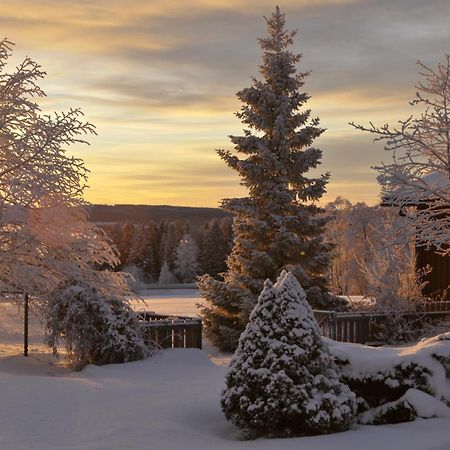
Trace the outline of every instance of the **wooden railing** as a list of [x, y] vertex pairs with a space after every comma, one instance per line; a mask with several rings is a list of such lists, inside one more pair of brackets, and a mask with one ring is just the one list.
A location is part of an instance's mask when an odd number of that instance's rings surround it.
[[[314, 310], [314, 315], [321, 330], [322, 335], [337, 341], [364, 344], [377, 341], [380, 330], [392, 315], [384, 313], [360, 312], [339, 312]], [[418, 312], [410, 312], [396, 313], [412, 323], [419, 325], [426, 320], [444, 319], [450, 316], [450, 301], [445, 302], [436, 302], [424, 303], [418, 308]]]
[[[378, 341], [378, 335], [382, 326], [386, 323], [390, 315], [382, 313], [362, 312], [341, 312], [314, 310], [314, 314], [323, 336], [342, 342], [359, 343], [364, 344]], [[144, 332], [146, 342], [154, 342], [162, 348], [202, 348], [202, 319], [198, 318], [164, 315], [151, 312], [140, 312], [139, 316], [143, 322]], [[450, 301], [444, 302], [423, 303], [416, 313], [404, 312], [402, 316], [412, 321], [422, 321], [426, 319], [443, 319], [450, 316]]]
[[140, 312], [139, 315], [144, 324], [144, 338], [147, 343], [154, 342], [162, 348], [202, 348], [202, 322], [201, 318], [173, 316], [158, 314], [150, 312]]
[[421, 304], [419, 307], [420, 312], [421, 311], [428, 312], [445, 312], [450, 311], [450, 301], [432, 301]]

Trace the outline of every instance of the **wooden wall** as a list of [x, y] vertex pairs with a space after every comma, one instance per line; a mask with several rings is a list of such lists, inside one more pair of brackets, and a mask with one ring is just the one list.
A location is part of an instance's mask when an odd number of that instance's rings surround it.
[[418, 247], [416, 250], [416, 264], [418, 269], [425, 267], [426, 265], [430, 265], [432, 269], [431, 273], [427, 275], [424, 279], [429, 282], [423, 291], [424, 295], [434, 297], [441, 295], [443, 291], [447, 290], [444, 300], [450, 300], [450, 289], [448, 289], [450, 284], [450, 256], [442, 256], [436, 253], [432, 249], [428, 250], [423, 247]]

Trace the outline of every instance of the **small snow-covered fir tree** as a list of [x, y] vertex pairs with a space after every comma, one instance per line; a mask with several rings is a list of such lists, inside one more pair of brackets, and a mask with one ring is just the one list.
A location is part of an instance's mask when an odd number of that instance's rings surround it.
[[176, 282], [175, 278], [172, 272], [170, 271], [169, 266], [167, 262], [164, 262], [161, 268], [161, 269], [158, 280], [158, 284], [163, 285], [165, 285], [172, 284]]
[[180, 241], [175, 251], [174, 270], [175, 275], [177, 276], [180, 282], [187, 283], [195, 281], [196, 277], [200, 273], [200, 268], [198, 260], [198, 249], [196, 243], [189, 234], [185, 234]]
[[355, 414], [355, 396], [346, 385], [339, 381], [340, 373], [320, 335], [319, 329], [303, 290], [293, 274], [283, 271], [274, 286], [268, 279], [241, 337], [226, 378], [226, 388], [222, 395], [221, 404], [226, 417], [240, 428], [256, 435], [283, 436], [295, 436], [336, 432], [348, 429], [352, 424]]
[[228, 260], [223, 283], [206, 275], [200, 279], [200, 288], [203, 299], [202, 316], [207, 336], [222, 349], [235, 349], [240, 335], [257, 300], [265, 279], [275, 280], [284, 268], [294, 273], [306, 290], [308, 301], [316, 307], [330, 307], [331, 298], [326, 287], [325, 274], [328, 268], [330, 246], [323, 241], [322, 235], [326, 220], [315, 203], [324, 194], [329, 175], [307, 176], [308, 172], [319, 165], [322, 151], [310, 145], [323, 131], [317, 118], [311, 118], [311, 111], [303, 108], [310, 96], [300, 90], [308, 73], [297, 73], [296, 66], [302, 56], [289, 51], [296, 31], [285, 30], [285, 16], [278, 8], [267, 21], [268, 37], [259, 41], [264, 53], [260, 70], [262, 81], [254, 79], [252, 86], [237, 93], [244, 105], [237, 114], [247, 128], [242, 136], [230, 136], [236, 151], [241, 157], [230, 151], [219, 149], [218, 154], [230, 167], [238, 172], [249, 192], [249, 197], [223, 200], [222, 207], [233, 214], [234, 245]]

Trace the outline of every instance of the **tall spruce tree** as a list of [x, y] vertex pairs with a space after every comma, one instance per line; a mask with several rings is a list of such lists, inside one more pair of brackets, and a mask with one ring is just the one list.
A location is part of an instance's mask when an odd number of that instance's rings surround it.
[[238, 172], [249, 193], [248, 197], [222, 200], [222, 208], [233, 214], [234, 245], [227, 262], [228, 269], [222, 283], [205, 274], [200, 281], [201, 294], [204, 300], [201, 309], [207, 336], [220, 348], [232, 350], [236, 348], [239, 336], [244, 329], [266, 278], [274, 280], [285, 268], [295, 275], [305, 289], [309, 303], [317, 307], [327, 307], [331, 298], [326, 290], [324, 274], [329, 264], [329, 246], [323, 242], [322, 232], [326, 222], [315, 203], [324, 193], [330, 174], [308, 177], [307, 172], [319, 166], [322, 152], [311, 146], [314, 140], [323, 133], [318, 118], [311, 118], [311, 110], [303, 108], [310, 95], [299, 91], [308, 72], [297, 73], [296, 66], [302, 56], [289, 50], [296, 32], [285, 30], [285, 16], [278, 8], [267, 21], [268, 37], [259, 41], [263, 54], [260, 70], [262, 80], [254, 79], [251, 87], [241, 90], [237, 95], [244, 105], [237, 115], [246, 127], [243, 136], [230, 136], [236, 152], [218, 149], [218, 154], [230, 167]]

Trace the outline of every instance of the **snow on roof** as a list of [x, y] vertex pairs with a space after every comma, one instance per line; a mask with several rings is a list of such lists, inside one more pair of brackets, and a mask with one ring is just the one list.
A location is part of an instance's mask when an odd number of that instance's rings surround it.
[[450, 180], [449, 175], [443, 172], [436, 171], [425, 175], [418, 179], [402, 186], [384, 195], [381, 202], [382, 206], [398, 206], [400, 202], [403, 206], [410, 205], [411, 206], [430, 201], [433, 196], [433, 193], [440, 194], [449, 190], [450, 186]]
[[447, 189], [450, 185], [450, 180], [447, 174], [445, 174], [442, 172], [432, 172], [420, 178], [424, 184], [435, 190]]

